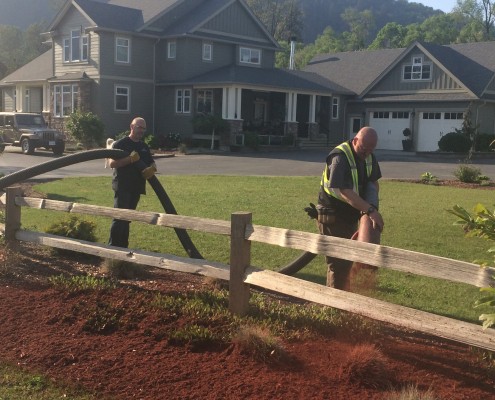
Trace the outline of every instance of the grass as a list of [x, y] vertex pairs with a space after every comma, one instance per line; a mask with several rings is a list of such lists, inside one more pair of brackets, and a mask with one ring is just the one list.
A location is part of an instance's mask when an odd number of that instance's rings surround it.
[[[253, 213], [253, 223], [312, 232], [317, 232], [314, 221], [308, 218], [302, 209], [317, 198], [319, 177], [299, 177], [159, 176], [180, 215], [229, 220], [233, 211], [249, 211]], [[382, 238], [383, 245], [406, 249], [471, 262], [486, 256], [491, 243], [477, 238], [465, 238], [459, 226], [454, 226], [455, 218], [445, 210], [458, 204], [470, 211], [478, 202], [493, 207], [493, 191], [455, 188], [390, 181], [383, 181], [381, 185], [381, 209], [386, 225]], [[486, 310], [472, 308], [474, 303], [480, 296], [479, 289], [472, 286], [380, 269], [374, 287], [363, 289], [363, 293], [369, 296], [474, 323], [479, 323], [478, 316]], [[260, 347], [270, 343], [272, 336], [264, 333], [267, 326], [276, 335], [286, 335], [290, 329], [310, 325], [313, 330], [324, 331], [333, 326], [345, 326], [355, 330], [374, 330], [375, 326], [365, 326], [361, 318], [334, 309], [315, 306], [302, 307], [267, 303], [254, 292], [251, 301], [254, 313], [247, 319], [262, 330]], [[93, 178], [69, 178], [37, 185], [36, 190], [44, 192], [52, 199], [112, 207], [114, 201], [109, 177]], [[173, 230], [134, 222], [131, 226], [130, 247], [178, 255], [186, 256]], [[195, 314], [200, 323], [201, 319], [222, 318], [226, 299], [218, 294], [201, 294], [199, 298], [178, 299], [156, 298], [154, 307], [180, 307], [183, 312]], [[253, 242], [251, 264], [264, 268], [276, 270], [294, 259], [301, 252]], [[229, 239], [220, 236], [189, 231], [194, 243], [206, 259], [225, 263], [229, 262]], [[23, 228], [43, 231], [56, 222], [68, 217], [64, 213], [23, 208]], [[300, 278], [324, 284], [326, 270], [324, 259], [320, 255], [296, 275]], [[172, 334], [177, 342], [189, 341], [193, 338], [211, 340], [215, 335], [198, 325], [192, 325]], [[62, 277], [52, 282], [73, 289], [97, 290], [104, 283], [97, 281], [72, 281]], [[81, 217], [95, 223], [97, 241], [107, 243], [110, 222], [108, 218]], [[146, 211], [163, 211], [159, 202], [148, 186], [148, 195], [142, 197], [138, 210]], [[43, 378], [29, 375], [25, 384], [22, 377], [16, 378], [22, 394], [25, 387], [31, 391], [32, 382], [44, 382]], [[31, 398], [63, 398], [56, 392], [45, 397], [41, 394], [4, 397], [0, 391], [0, 398], [18, 399]], [[237, 322], [231, 325], [240, 329]], [[84, 396], [73, 399], [90, 399]]]
[[[159, 176], [160, 180], [175, 206], [179, 214], [224, 220], [230, 220], [231, 213], [237, 211], [249, 211], [253, 213], [253, 224], [280, 227], [317, 233], [315, 223], [306, 216], [303, 208], [316, 200], [319, 183], [319, 177], [253, 177], [221, 176]], [[486, 256], [491, 243], [478, 238], [465, 238], [460, 226], [454, 226], [455, 218], [446, 211], [457, 203], [469, 211], [479, 202], [491, 207], [493, 200], [492, 191], [417, 184], [385, 180], [381, 185], [380, 207], [385, 221], [385, 229], [381, 239], [383, 245], [472, 262]], [[474, 309], [473, 304], [481, 295], [476, 287], [386, 270], [379, 271], [376, 288], [363, 290], [366, 295], [399, 304], [471, 322], [478, 323], [478, 316], [487, 310]], [[37, 186], [36, 190], [44, 192], [52, 199], [108, 206], [114, 204], [109, 177], [87, 178], [77, 177], [49, 182]], [[182, 256], [186, 255], [172, 229], [164, 228], [133, 222], [131, 226], [130, 247]], [[253, 242], [251, 264], [263, 268], [277, 270], [298, 256], [299, 251]], [[229, 237], [190, 231], [190, 236], [205, 259], [229, 263]], [[67, 217], [65, 213], [23, 208], [23, 223], [27, 228], [44, 231], [48, 226]], [[300, 278], [324, 284], [326, 268], [323, 257], [319, 256], [297, 274]], [[95, 223], [97, 242], [107, 242], [110, 219], [82, 216]], [[138, 209], [145, 211], [162, 211], [162, 207], [149, 186], [147, 195], [142, 197]]]

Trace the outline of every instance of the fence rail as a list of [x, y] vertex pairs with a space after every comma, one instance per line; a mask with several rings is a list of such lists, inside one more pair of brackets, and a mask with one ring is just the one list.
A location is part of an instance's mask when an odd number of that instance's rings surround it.
[[[251, 224], [251, 214], [246, 212], [232, 213], [231, 222], [194, 217], [128, 210], [44, 199], [21, 197], [20, 188], [8, 188], [3, 200], [6, 205], [5, 237], [9, 240], [21, 240], [63, 249], [71, 250], [107, 258], [132, 261], [139, 264], [208, 276], [229, 281], [229, 309], [240, 316], [247, 311], [250, 289], [252, 285], [354, 313], [380, 321], [423, 332], [488, 350], [495, 351], [495, 329], [483, 330], [481, 326], [389, 303], [353, 293], [342, 291], [267, 270], [256, 268], [250, 265], [251, 242], [254, 241], [331, 256], [410, 273], [465, 283], [480, 287], [493, 286], [495, 270], [482, 268], [475, 264], [395, 248], [286, 229]], [[120, 248], [21, 229], [21, 207], [27, 207], [73, 213], [95, 215], [137, 221], [164, 227], [185, 229], [230, 236], [231, 240], [229, 264], [180, 257], [166, 254]]]

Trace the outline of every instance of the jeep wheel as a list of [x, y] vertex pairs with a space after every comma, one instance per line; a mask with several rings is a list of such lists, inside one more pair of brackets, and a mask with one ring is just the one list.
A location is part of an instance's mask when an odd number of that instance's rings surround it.
[[65, 144], [66, 143], [62, 142], [52, 147], [53, 154], [56, 155], [62, 155], [65, 149]]
[[26, 138], [21, 141], [21, 145], [22, 153], [27, 154], [33, 154], [34, 152], [34, 147], [32, 143], [29, 139]]

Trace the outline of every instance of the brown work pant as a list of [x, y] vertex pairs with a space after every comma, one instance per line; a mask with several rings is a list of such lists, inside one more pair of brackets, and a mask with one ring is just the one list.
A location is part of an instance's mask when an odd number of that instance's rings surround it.
[[[325, 258], [327, 265], [327, 286], [343, 290], [350, 291], [350, 274], [353, 262], [348, 260], [326, 256]], [[320, 234], [330, 236], [332, 236], [350, 239], [357, 229], [357, 223], [349, 223], [336, 219], [331, 223], [325, 223], [317, 222], [318, 227]]]

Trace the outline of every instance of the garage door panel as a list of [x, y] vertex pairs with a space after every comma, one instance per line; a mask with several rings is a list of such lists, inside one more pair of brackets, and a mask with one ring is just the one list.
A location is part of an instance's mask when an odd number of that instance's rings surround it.
[[440, 112], [430, 113], [422, 112], [419, 119], [417, 149], [419, 151], [438, 151], [438, 141], [446, 134], [462, 128], [463, 116], [461, 112]]
[[409, 117], [410, 113], [407, 111], [375, 111], [370, 113], [370, 126], [376, 130], [378, 135], [378, 140], [377, 149], [388, 150], [402, 150], [403, 130], [406, 128], [410, 127]]

